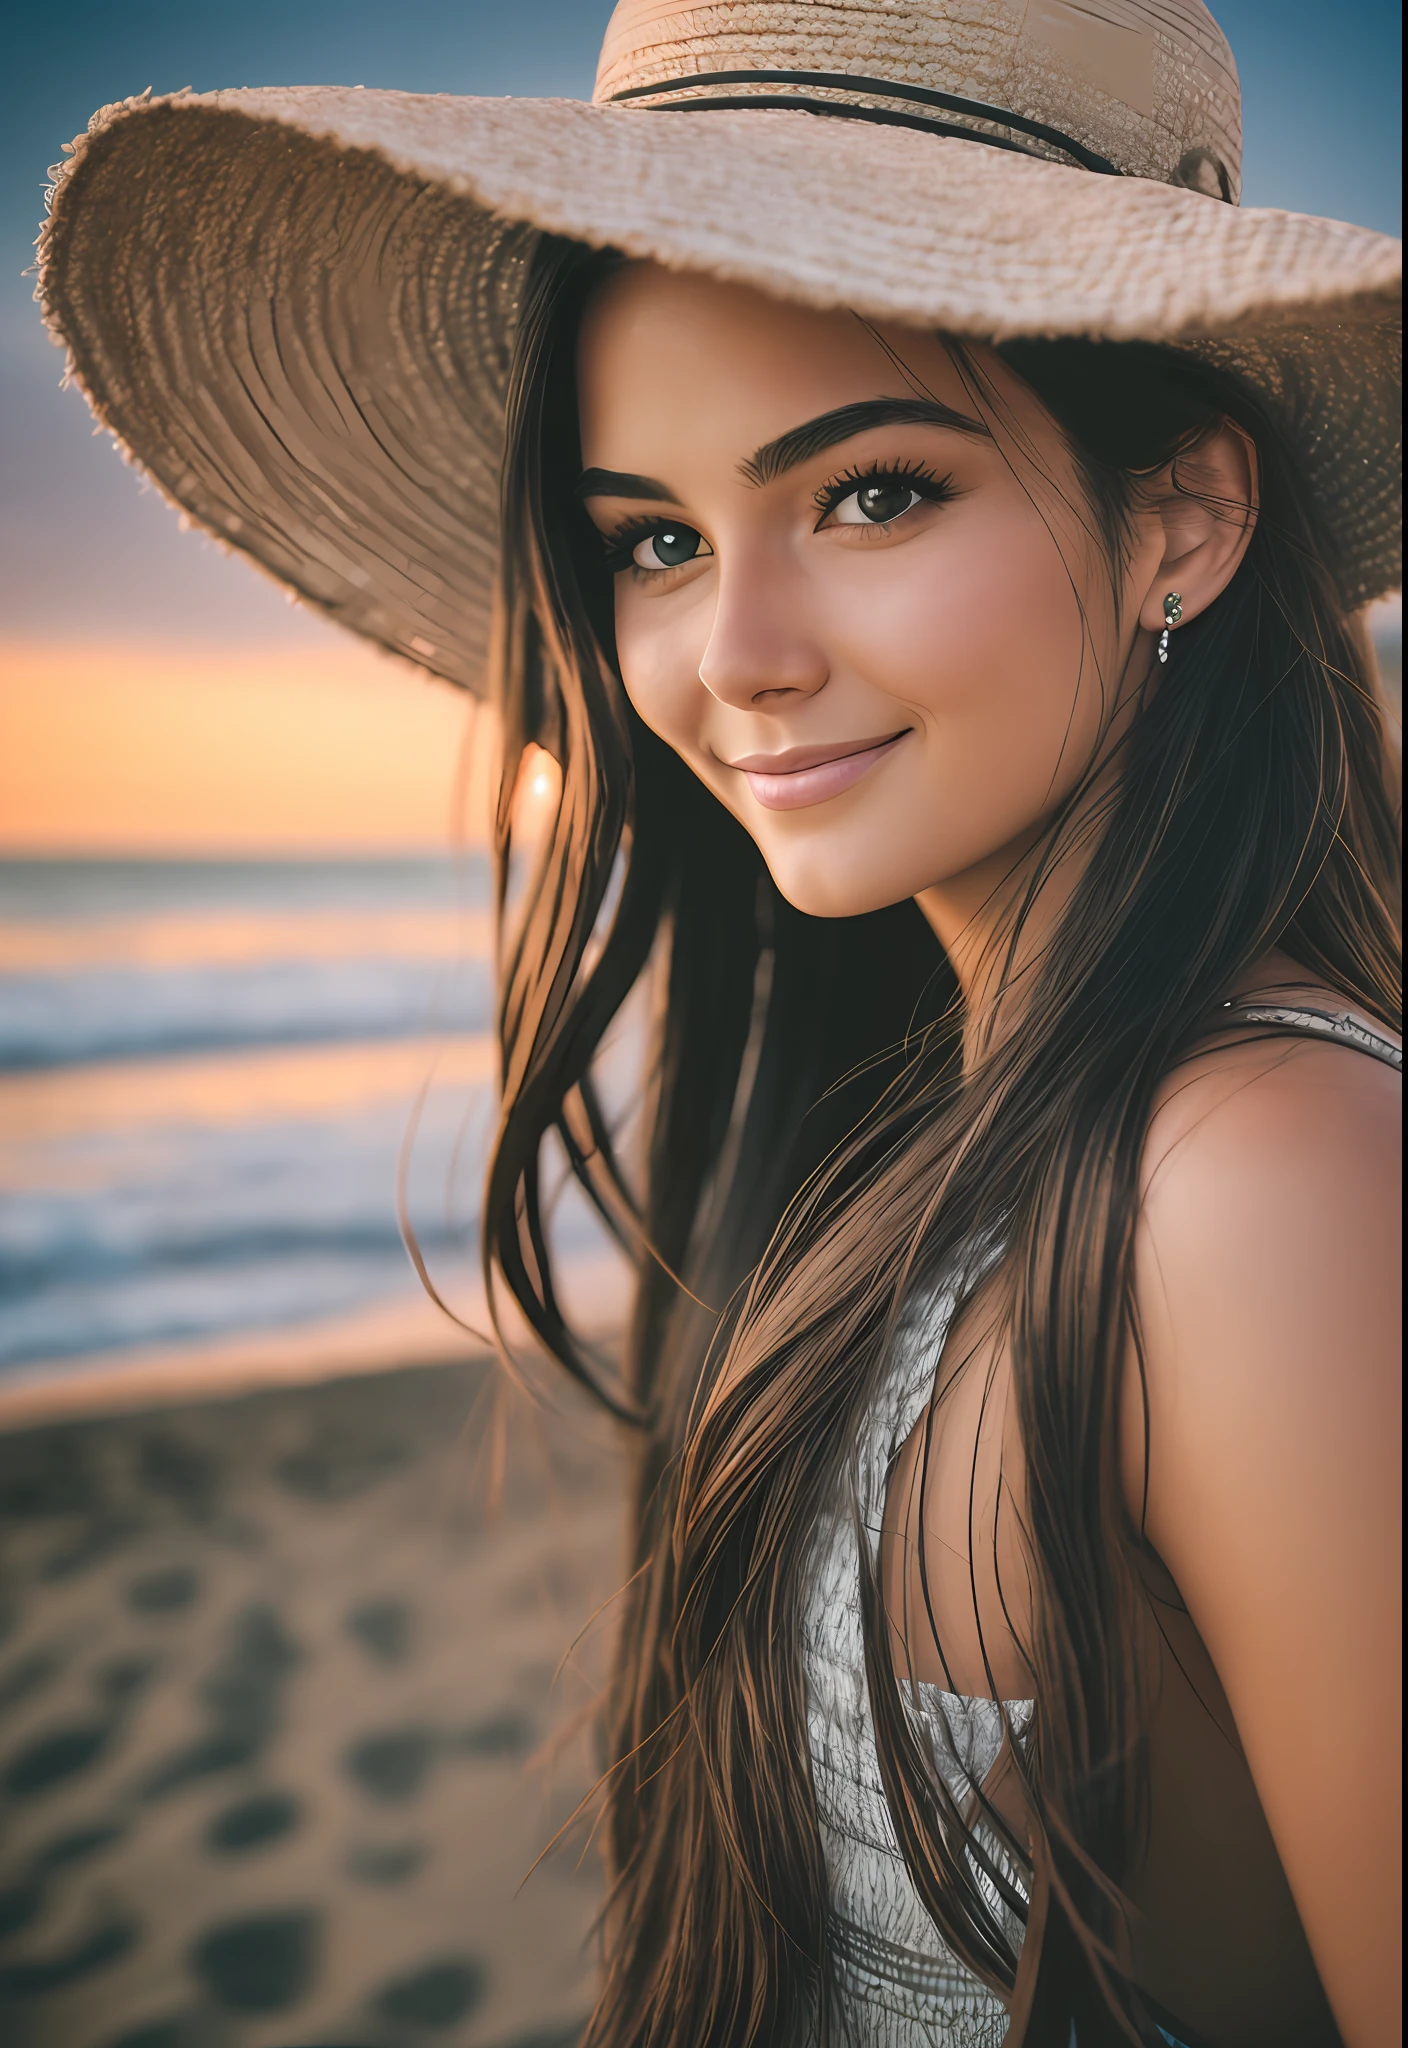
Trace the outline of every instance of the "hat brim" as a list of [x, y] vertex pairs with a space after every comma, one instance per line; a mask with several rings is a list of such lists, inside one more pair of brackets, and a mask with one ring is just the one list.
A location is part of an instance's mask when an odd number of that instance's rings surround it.
[[102, 111], [61, 169], [41, 243], [39, 298], [95, 411], [137, 463], [189, 517], [349, 628], [472, 690], [482, 689], [495, 559], [504, 383], [522, 281], [539, 230], [741, 282], [778, 297], [970, 336], [1066, 335], [1175, 342], [1228, 364], [1258, 388], [1299, 449], [1352, 605], [1401, 582], [1401, 245], [1362, 228], [1270, 210], [1243, 210], [1147, 180], [1106, 177], [953, 139], [784, 112], [659, 113], [549, 100], [486, 100], [305, 87], [135, 100]]

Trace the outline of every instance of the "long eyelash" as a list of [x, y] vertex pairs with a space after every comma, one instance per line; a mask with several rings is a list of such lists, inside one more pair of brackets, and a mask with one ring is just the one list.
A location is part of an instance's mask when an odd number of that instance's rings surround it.
[[940, 475], [918, 460], [901, 463], [876, 461], [862, 467], [853, 467], [822, 485], [814, 495], [814, 501], [823, 516], [860, 488], [884, 482], [905, 482], [932, 502], [941, 502], [954, 495], [951, 475]]
[[638, 515], [624, 523], [603, 539], [606, 565], [613, 574], [630, 565], [633, 551], [640, 541], [654, 533], [666, 530], [670, 523], [657, 516]]

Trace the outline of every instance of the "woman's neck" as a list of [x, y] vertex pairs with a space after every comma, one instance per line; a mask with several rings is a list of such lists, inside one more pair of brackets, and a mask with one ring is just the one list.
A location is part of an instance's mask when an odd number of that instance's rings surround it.
[[920, 892], [915, 900], [945, 951], [958, 981], [965, 1008], [964, 1071], [1013, 1027], [1054, 933], [1087, 866], [1094, 845], [1090, 835], [1076, 831], [1056, 859], [1051, 856], [1049, 826], [1043, 824], [962, 873]]
[[944, 948], [959, 984], [965, 1007], [963, 1058], [965, 1072], [1014, 1028], [1055, 933], [1097, 848], [1114, 799], [1124, 751], [1153, 667], [1153, 636], [1139, 633], [1128, 648], [1112, 713], [1079, 793], [976, 864], [917, 893], [916, 902]]
[[[945, 950], [959, 984], [965, 1007], [963, 1058], [965, 1071], [1014, 1027], [1055, 932], [1088, 865], [1097, 835], [1077, 830], [1057, 858], [1051, 858], [1047, 829], [1007, 846], [965, 873], [921, 892], [915, 900]], [[1243, 970], [1228, 987], [1227, 995], [1236, 1001], [1337, 1003], [1343, 1000], [1279, 948], [1271, 948]]]

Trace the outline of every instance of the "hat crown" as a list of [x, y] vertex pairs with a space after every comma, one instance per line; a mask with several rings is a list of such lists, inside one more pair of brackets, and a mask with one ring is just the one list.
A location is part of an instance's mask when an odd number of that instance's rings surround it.
[[594, 96], [598, 104], [623, 98], [631, 109], [677, 105], [709, 95], [711, 74], [805, 72], [856, 79], [856, 86], [732, 80], [725, 89], [730, 100], [780, 93], [874, 109], [892, 116], [897, 100], [865, 90], [865, 82], [936, 92], [1017, 117], [1018, 129], [961, 109], [945, 109], [939, 119], [980, 139], [1007, 141], [1035, 154], [1070, 162], [1070, 152], [1031, 132], [1031, 123], [1059, 132], [1125, 174], [1181, 185], [1237, 203], [1241, 176], [1241, 91], [1230, 47], [1202, 0], [619, 0], [604, 37]]

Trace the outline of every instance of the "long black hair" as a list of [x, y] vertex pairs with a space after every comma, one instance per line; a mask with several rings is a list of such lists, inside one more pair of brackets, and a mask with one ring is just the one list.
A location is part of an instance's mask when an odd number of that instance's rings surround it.
[[[609, 1708], [605, 1969], [588, 2048], [779, 2048], [829, 2024], [825, 1878], [808, 1754], [798, 1626], [813, 1528], [836, 1494], [905, 1307], [962, 1270], [974, 1244], [1002, 1245], [994, 1312], [1009, 1351], [1023, 1453], [1034, 1606], [1027, 1656], [1037, 1708], [1030, 1741], [1006, 1746], [1029, 1808], [1022, 1836], [987, 1812], [1022, 1883], [1006, 1888], [1028, 1931], [1019, 1956], [975, 1869], [985, 1858], [903, 1708], [877, 1588], [866, 1578], [867, 1658], [878, 1753], [899, 1843], [923, 1903], [956, 1953], [1014, 2006], [1014, 2041], [1156, 2039], [1121, 1965], [1125, 1883], [1143, 1828], [1147, 1702], [1140, 1548], [1119, 1484], [1117, 1403], [1134, 1320], [1131, 1265], [1141, 1151], [1156, 1089], [1204, 1033], [1220, 996], [1271, 946], [1380, 1019], [1399, 1016], [1396, 789], [1382, 702], [1291, 453], [1248, 389], [1188, 355], [1146, 345], [1033, 340], [1000, 351], [1064, 431], [1113, 566], [1142, 483], [1227, 417], [1257, 444], [1261, 510], [1244, 562], [1222, 597], [1177, 635], [1177, 686], [1148, 691], [1132, 723], [1089, 857], [1010, 1028], [964, 1072], [957, 981], [912, 902], [838, 921], [811, 918], [783, 901], [748, 835], [631, 710], [615, 662], [610, 578], [573, 488], [580, 470], [574, 359], [579, 316], [610, 258], [548, 238], [534, 262], [517, 337], [508, 406], [497, 689], [506, 743], [496, 845], [502, 886], [511, 853], [511, 793], [530, 742], [561, 764], [561, 799], [501, 973], [502, 1111], [485, 1204], [485, 1272], [512, 1294], [547, 1349], [637, 1431], [632, 1560]], [[556, 1295], [539, 1183], [550, 1133], [638, 1265], [638, 1288], [623, 1370], [607, 1375], [569, 1329]], [[592, 1071], [606, 1029], [644, 974], [656, 985], [648, 1131], [639, 1174], [617, 1158]], [[1052, 824], [1045, 860], [1060, 860], [1082, 823], [1070, 805]], [[996, 403], [974, 355], [954, 345], [978, 401]]]

